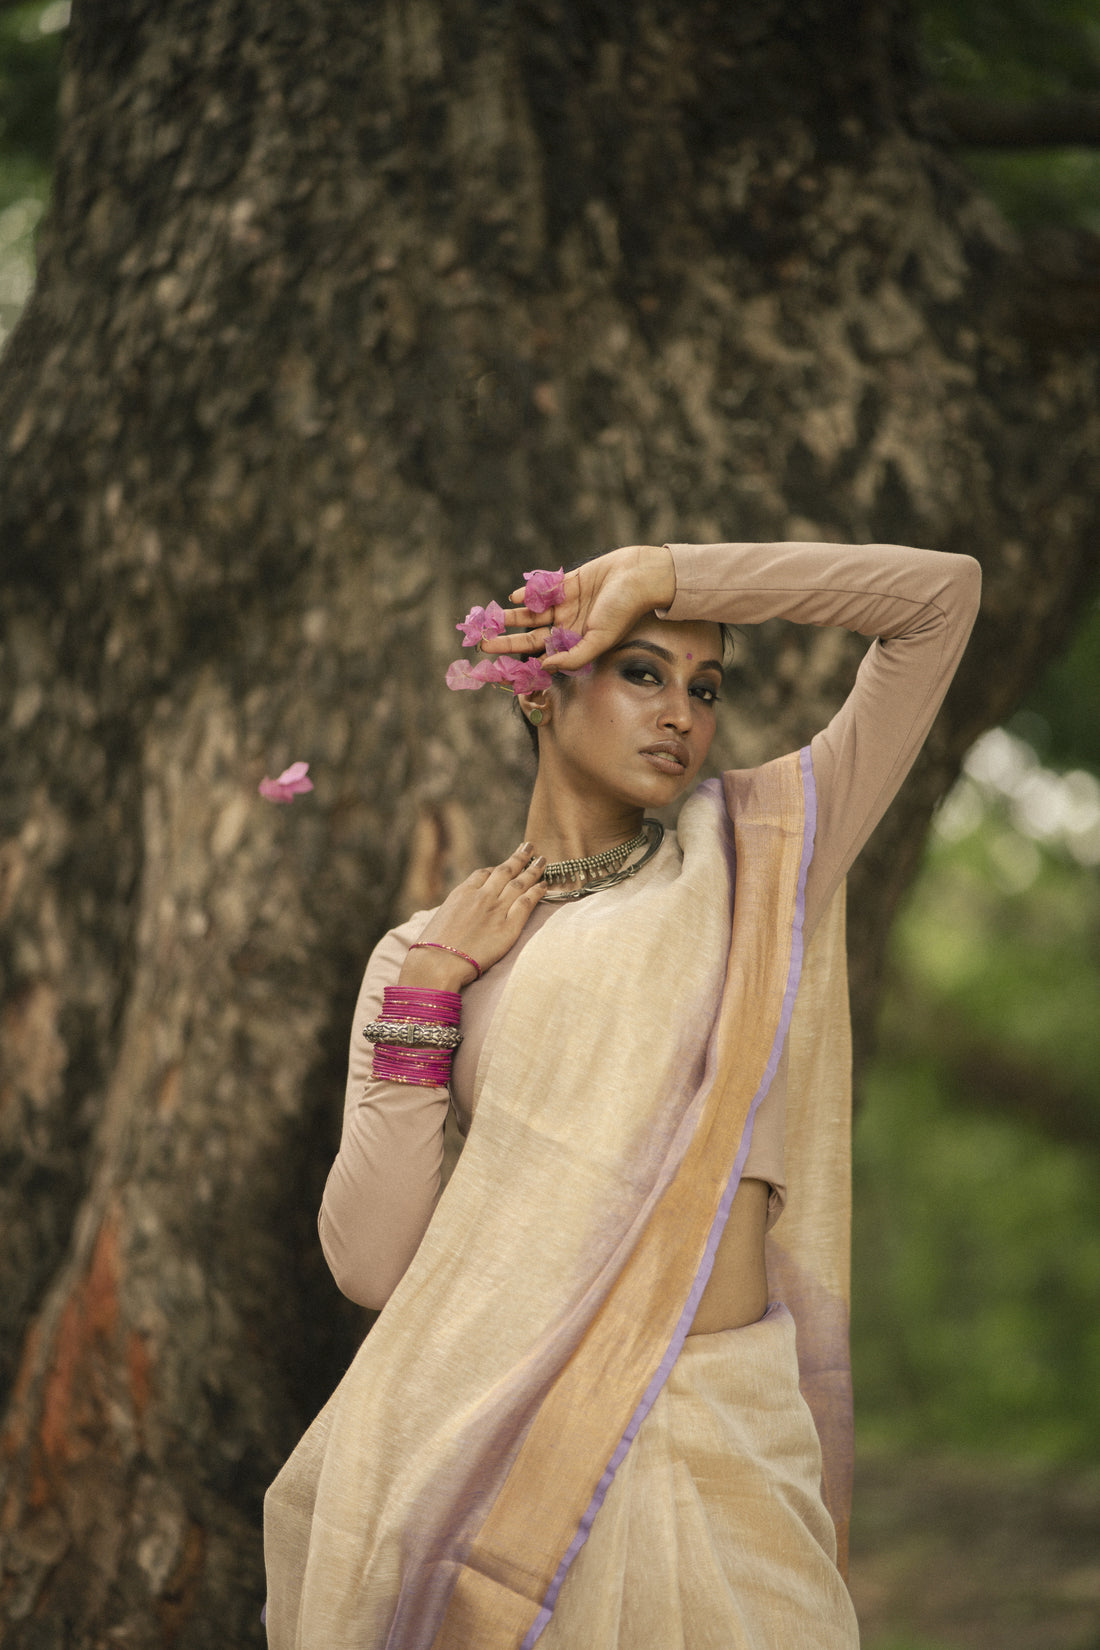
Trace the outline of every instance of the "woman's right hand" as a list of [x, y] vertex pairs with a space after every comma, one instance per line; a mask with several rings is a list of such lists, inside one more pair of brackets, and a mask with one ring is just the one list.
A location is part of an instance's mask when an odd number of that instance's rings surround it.
[[[546, 862], [544, 856], [531, 857], [532, 845], [525, 842], [507, 859], [496, 867], [476, 870], [449, 894], [419, 937], [419, 942], [432, 941], [473, 957], [484, 973], [511, 949], [547, 887], [540, 879]], [[451, 951], [432, 948], [410, 949], [398, 979], [401, 985], [455, 991], [471, 983], [476, 976], [470, 965]]]
[[[539, 613], [522, 606], [505, 610], [505, 624], [518, 634], [484, 638], [480, 648], [484, 654], [519, 653], [534, 654], [549, 673], [575, 670], [591, 662], [617, 644], [646, 613], [672, 605], [676, 592], [675, 563], [667, 547], [637, 545], [621, 547], [591, 560], [564, 576], [564, 595], [553, 608]], [[543, 657], [551, 625], [580, 633], [581, 638], [570, 651]], [[512, 601], [523, 601], [523, 588], [512, 591]]]

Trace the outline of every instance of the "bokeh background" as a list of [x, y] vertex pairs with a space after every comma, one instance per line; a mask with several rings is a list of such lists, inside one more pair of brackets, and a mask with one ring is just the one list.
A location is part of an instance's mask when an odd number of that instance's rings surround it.
[[[853, 1581], [868, 1650], [1089, 1650], [1100, 1648], [1100, 608], [1083, 599], [1070, 643], [1010, 721], [981, 735], [936, 817], [919, 873], [892, 933], [876, 1051], [864, 1066], [855, 1142], [854, 1345], [859, 1451]], [[923, 68], [966, 139], [956, 158], [1013, 227], [1050, 237], [1100, 234], [1100, 0], [924, 0], [917, 8]], [[0, 342], [13, 331], [34, 282], [36, 228], [50, 195], [60, 61], [70, 14], [65, 0], [0, 8]], [[1010, 120], [1018, 108], [1040, 111], [1031, 130]], [[983, 115], [970, 137], [964, 122], [976, 107]], [[1056, 142], [1058, 118], [1076, 142]]]

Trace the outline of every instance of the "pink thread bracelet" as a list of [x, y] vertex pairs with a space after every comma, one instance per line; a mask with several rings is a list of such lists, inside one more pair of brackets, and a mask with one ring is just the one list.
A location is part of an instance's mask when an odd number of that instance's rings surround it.
[[453, 955], [470, 964], [475, 969], [475, 979], [480, 979], [482, 972], [482, 967], [475, 959], [457, 948], [440, 942], [414, 942], [409, 948], [410, 950], [424, 948], [440, 949]]

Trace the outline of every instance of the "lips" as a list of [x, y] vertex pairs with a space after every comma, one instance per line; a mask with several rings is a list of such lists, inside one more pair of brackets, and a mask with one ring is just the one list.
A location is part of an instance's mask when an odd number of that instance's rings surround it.
[[687, 768], [689, 759], [687, 748], [682, 742], [675, 740], [657, 742], [641, 750], [640, 754], [650, 759], [653, 765], [665, 773], [676, 774], [683, 773]]

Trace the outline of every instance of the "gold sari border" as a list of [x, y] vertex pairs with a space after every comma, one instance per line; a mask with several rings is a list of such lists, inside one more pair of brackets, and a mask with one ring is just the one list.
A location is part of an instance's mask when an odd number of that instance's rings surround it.
[[[531, 1650], [551, 1619], [558, 1595], [570, 1568], [584, 1544], [627, 1451], [669, 1377], [682, 1348], [712, 1269], [749, 1151], [757, 1109], [773, 1082], [791, 1020], [802, 969], [806, 878], [812, 858], [817, 819], [817, 797], [810, 746], [798, 751], [804, 798], [803, 836], [792, 925], [790, 960], [780, 1017], [764, 1074], [751, 1103], [734, 1163], [706, 1242], [700, 1264], [667, 1349], [609, 1461], [546, 1594], [535, 1619], [521, 1643], [520, 1650]], [[706, 782], [707, 788], [720, 785], [719, 779]]]

